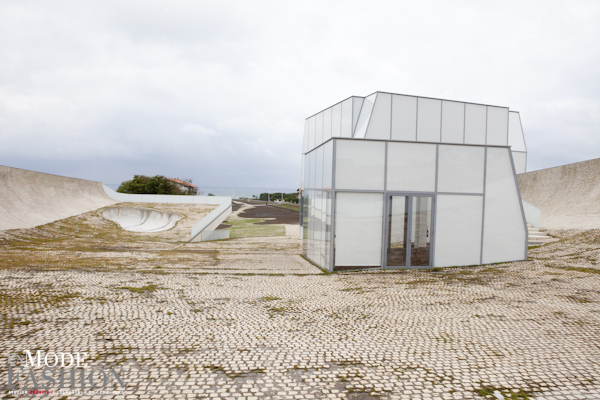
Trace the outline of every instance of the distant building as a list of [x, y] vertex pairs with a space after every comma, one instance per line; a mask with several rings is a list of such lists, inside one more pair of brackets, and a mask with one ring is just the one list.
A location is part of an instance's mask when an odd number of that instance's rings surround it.
[[527, 152], [519, 114], [504, 107], [378, 92], [366, 97], [351, 97], [306, 119], [303, 147], [302, 212], [303, 255], [319, 266], [328, 271], [371, 268], [426, 268], [486, 264], [527, 259], [527, 229], [516, 174], [525, 172]]
[[183, 192], [189, 195], [197, 195], [198, 187], [188, 182], [179, 179], [167, 178], [168, 180], [172, 182]]

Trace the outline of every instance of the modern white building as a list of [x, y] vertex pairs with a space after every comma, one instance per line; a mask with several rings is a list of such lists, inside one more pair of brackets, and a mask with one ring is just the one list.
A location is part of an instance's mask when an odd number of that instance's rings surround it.
[[502, 107], [422, 97], [377, 92], [367, 97], [351, 97], [306, 119], [303, 145], [302, 170], [302, 223], [303, 255], [321, 268], [330, 271], [373, 268], [425, 268], [475, 265], [527, 259], [527, 228], [516, 176], [526, 170], [526, 149], [519, 113]]

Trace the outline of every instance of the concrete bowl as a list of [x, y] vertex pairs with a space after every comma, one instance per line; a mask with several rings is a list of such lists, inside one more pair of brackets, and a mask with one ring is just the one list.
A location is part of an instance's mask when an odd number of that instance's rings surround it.
[[168, 230], [174, 227], [178, 221], [184, 217], [179, 214], [156, 210], [136, 208], [126, 207], [111, 207], [102, 211], [103, 217], [120, 225], [125, 230], [136, 232], [158, 232]]

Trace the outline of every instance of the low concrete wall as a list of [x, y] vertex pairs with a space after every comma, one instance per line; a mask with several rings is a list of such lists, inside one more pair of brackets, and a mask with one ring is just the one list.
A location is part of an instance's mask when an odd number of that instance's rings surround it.
[[229, 201], [231, 204], [231, 198], [223, 196], [205, 196], [171, 195], [132, 194], [120, 193], [115, 191], [103, 184], [104, 193], [111, 198], [119, 202], [160, 203], [189, 204], [196, 204], [219, 205]]
[[540, 224], [542, 228], [573, 229], [571, 228], [586, 229], [600, 228], [600, 158], [586, 161], [517, 175], [522, 199], [523, 200], [539, 208], [541, 212], [541, 220]]

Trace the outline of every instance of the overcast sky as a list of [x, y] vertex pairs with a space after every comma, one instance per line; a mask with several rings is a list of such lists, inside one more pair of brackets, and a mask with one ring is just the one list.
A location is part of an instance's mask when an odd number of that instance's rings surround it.
[[248, 186], [295, 187], [299, 185], [301, 144], [305, 118], [347, 97], [383, 91], [498, 105], [520, 111], [529, 154], [528, 171], [600, 157], [600, 1], [277, 1], [54, 1], [0, 0], [0, 164], [115, 184], [139, 174], [192, 178], [199, 186]]

